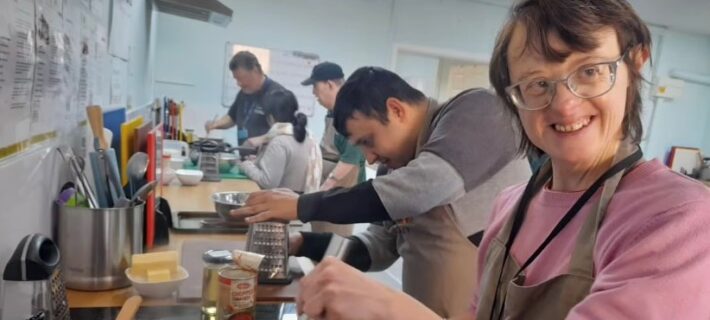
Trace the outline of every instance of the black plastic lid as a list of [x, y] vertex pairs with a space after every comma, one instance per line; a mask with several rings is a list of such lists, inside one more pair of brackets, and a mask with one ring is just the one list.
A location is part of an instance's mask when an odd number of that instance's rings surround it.
[[24, 237], [15, 250], [5, 268], [3, 276], [3, 280], [12, 281], [36, 281], [49, 279], [55, 269], [59, 265], [60, 257], [60, 253], [58, 248], [54, 242], [46, 236], [39, 234], [31, 234]]

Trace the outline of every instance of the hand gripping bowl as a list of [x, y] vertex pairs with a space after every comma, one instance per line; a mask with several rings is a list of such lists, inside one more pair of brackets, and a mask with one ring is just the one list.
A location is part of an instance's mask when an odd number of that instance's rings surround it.
[[249, 195], [249, 192], [219, 192], [212, 195], [212, 199], [214, 203], [216, 211], [222, 218], [228, 221], [243, 221], [243, 218], [235, 218], [230, 215], [230, 211], [242, 207], [245, 203]]

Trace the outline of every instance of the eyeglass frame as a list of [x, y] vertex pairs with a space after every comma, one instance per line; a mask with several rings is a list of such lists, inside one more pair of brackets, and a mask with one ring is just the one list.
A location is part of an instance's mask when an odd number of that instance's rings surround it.
[[[568, 74], [563, 78], [555, 80], [544, 80], [550, 85], [551, 85], [547, 92], [552, 90], [552, 94], [550, 96], [549, 102], [539, 107], [535, 108], [521, 107], [513, 96], [513, 92], [514, 88], [522, 84], [534, 80], [525, 80], [519, 81], [506, 87], [505, 90], [512, 103], [519, 109], [530, 111], [535, 111], [545, 109], [551, 105], [557, 92], [557, 83], [562, 82], [569, 91], [575, 96], [582, 99], [592, 99], [603, 95], [612, 90], [616, 82], [617, 77], [616, 77], [619, 66], [625, 56], [627, 55], [628, 51], [624, 51], [617, 59], [611, 61], [587, 64], [581, 66]], [[599, 94], [587, 97], [581, 96], [578, 94], [570, 87], [569, 80], [572, 76], [584, 68], [592, 66], [597, 66], [599, 65], [609, 65], [611, 72], [610, 74], [612, 79], [608, 89]]]

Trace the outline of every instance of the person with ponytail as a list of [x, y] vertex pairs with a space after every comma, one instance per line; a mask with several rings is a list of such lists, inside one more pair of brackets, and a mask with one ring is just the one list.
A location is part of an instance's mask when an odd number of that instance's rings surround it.
[[298, 112], [298, 103], [294, 94], [287, 90], [277, 90], [265, 97], [264, 113], [271, 126], [268, 132], [260, 138], [260, 147], [256, 159], [244, 161], [239, 164], [244, 174], [257, 183], [261, 189], [286, 188], [302, 194], [319, 190], [322, 167], [320, 149], [306, 129], [308, 120], [305, 114]]

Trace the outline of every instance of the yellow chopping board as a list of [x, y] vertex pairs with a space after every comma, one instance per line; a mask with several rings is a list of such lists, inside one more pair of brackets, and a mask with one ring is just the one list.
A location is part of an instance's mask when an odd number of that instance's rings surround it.
[[135, 133], [136, 131], [135, 129], [139, 127], [143, 124], [143, 117], [139, 116], [134, 119], [127, 121], [121, 125], [121, 169], [121, 179], [122, 185], [126, 186], [128, 182], [127, 167], [127, 162], [131, 155], [135, 152], [134, 147], [136, 137]]

